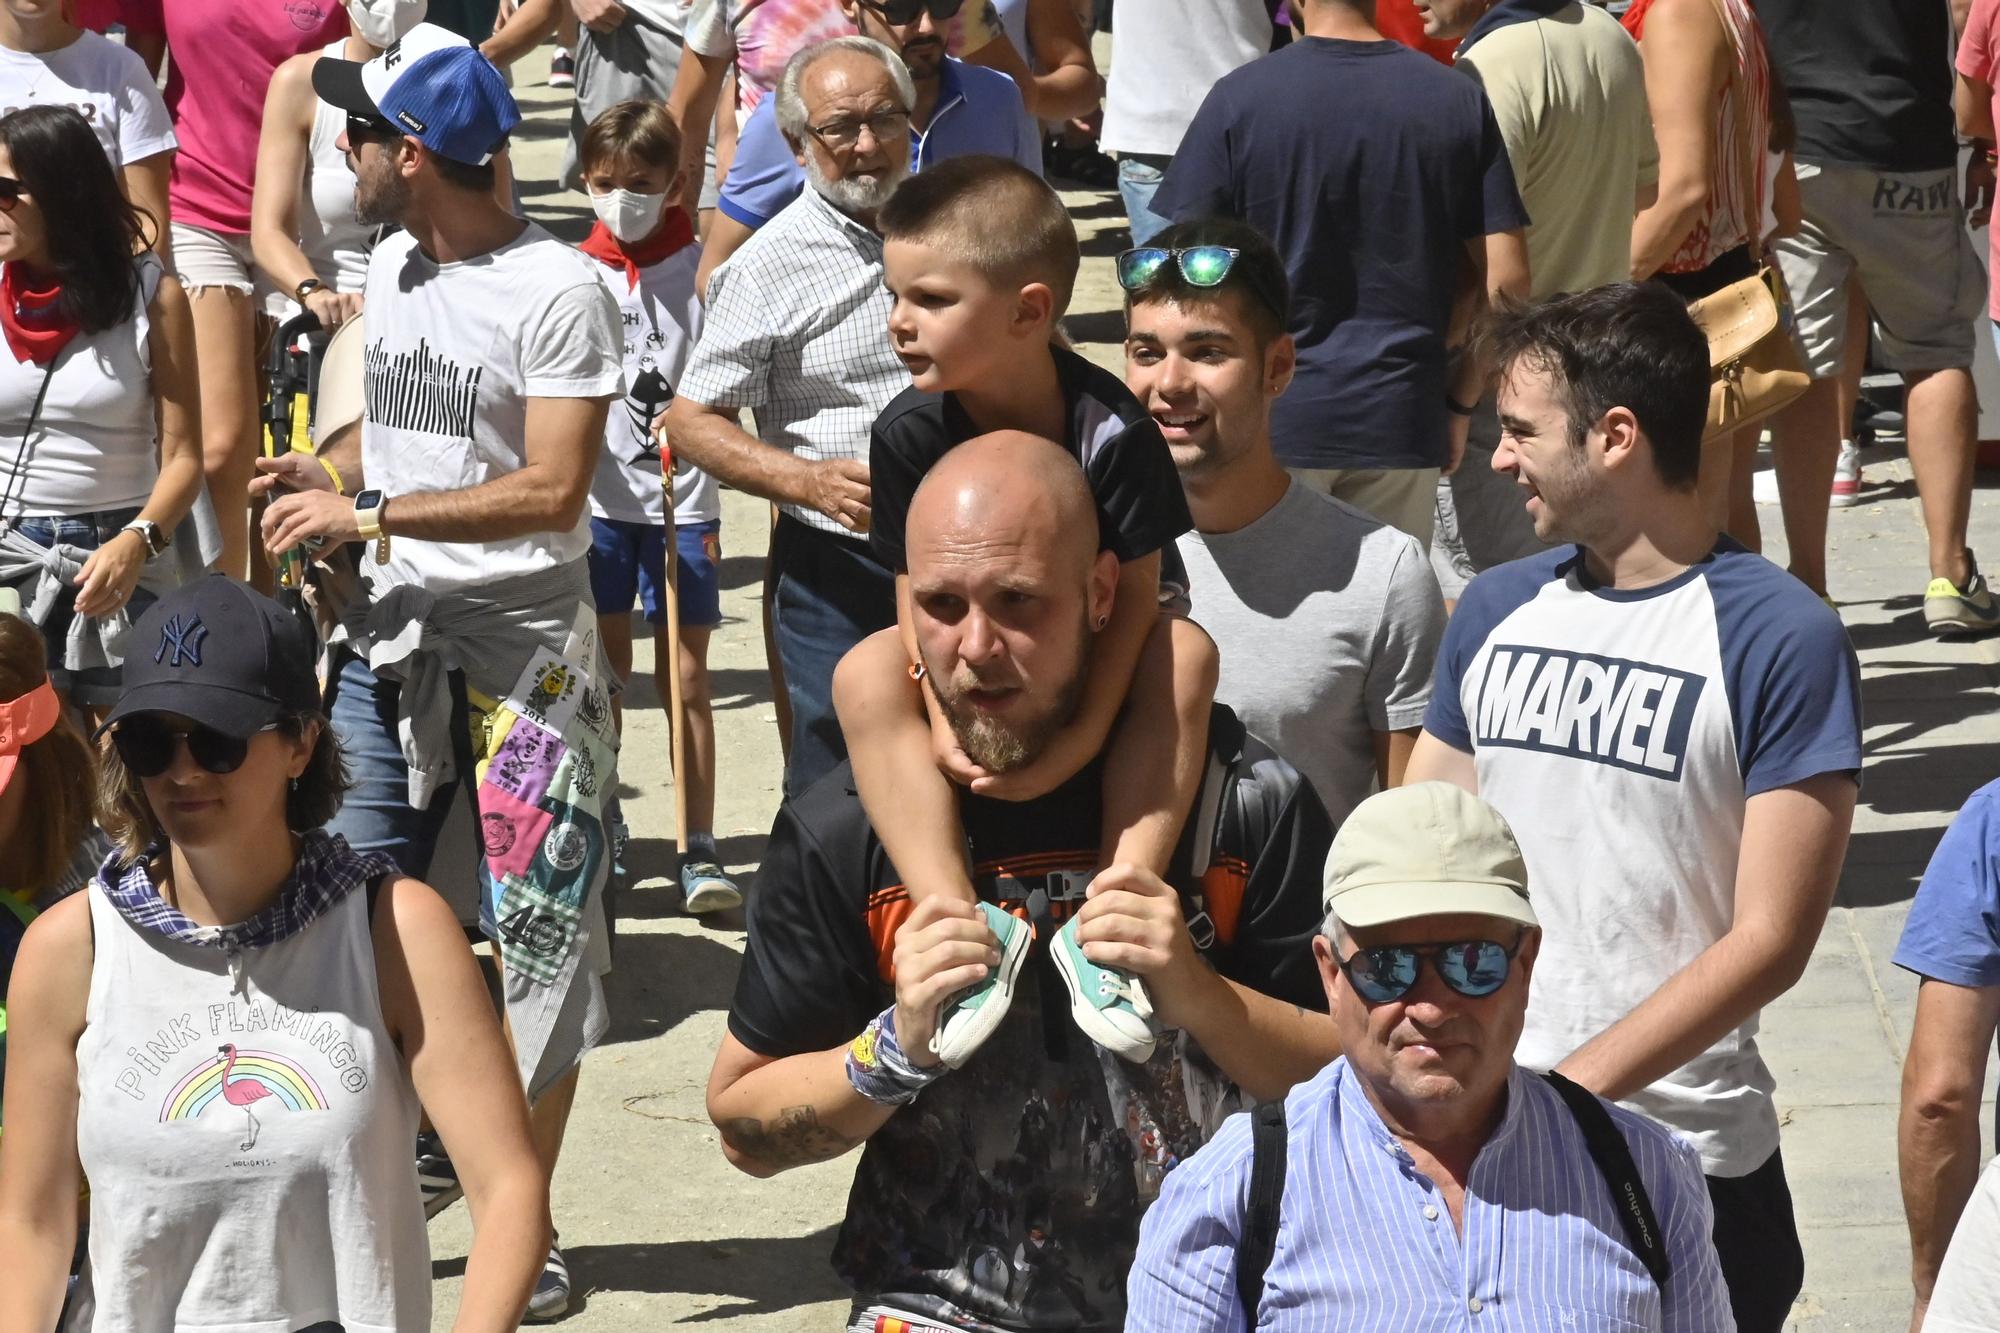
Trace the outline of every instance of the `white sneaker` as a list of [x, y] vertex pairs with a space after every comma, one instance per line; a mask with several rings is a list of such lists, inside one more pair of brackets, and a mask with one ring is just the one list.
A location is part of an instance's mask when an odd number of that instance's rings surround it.
[[1858, 447], [1852, 440], [1842, 440], [1840, 447], [1829, 503], [1834, 508], [1851, 507], [1857, 502], [1861, 478], [1861, 466]]

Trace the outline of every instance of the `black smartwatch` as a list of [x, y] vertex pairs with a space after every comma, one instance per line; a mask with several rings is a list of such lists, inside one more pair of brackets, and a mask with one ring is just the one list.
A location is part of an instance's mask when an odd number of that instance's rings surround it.
[[302, 304], [308, 295], [323, 288], [324, 284], [315, 277], [310, 277], [301, 281], [294, 289], [295, 299]]

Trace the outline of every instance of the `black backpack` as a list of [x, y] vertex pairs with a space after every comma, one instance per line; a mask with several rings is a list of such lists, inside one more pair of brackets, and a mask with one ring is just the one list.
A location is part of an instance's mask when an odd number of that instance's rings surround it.
[[[1672, 1269], [1651, 1204], [1628, 1145], [1602, 1102], [1584, 1088], [1551, 1071], [1543, 1076], [1563, 1099], [1578, 1124], [1592, 1158], [1611, 1192], [1629, 1243], [1657, 1285], [1664, 1288]], [[1288, 1153], [1286, 1111], [1284, 1098], [1259, 1104], [1253, 1111], [1249, 1207], [1237, 1254], [1237, 1291], [1251, 1328], [1255, 1327], [1266, 1272], [1273, 1257], [1280, 1219]]]

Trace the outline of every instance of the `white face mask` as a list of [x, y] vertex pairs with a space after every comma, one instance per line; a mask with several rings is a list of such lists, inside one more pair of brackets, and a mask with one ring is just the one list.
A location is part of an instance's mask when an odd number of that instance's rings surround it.
[[427, 17], [428, 0], [347, 0], [346, 8], [353, 31], [363, 41], [379, 49], [385, 49], [404, 36]]
[[630, 244], [642, 241], [658, 227], [667, 198], [666, 193], [641, 194], [621, 189], [615, 189], [602, 194], [592, 194], [591, 201], [596, 215], [619, 241]]

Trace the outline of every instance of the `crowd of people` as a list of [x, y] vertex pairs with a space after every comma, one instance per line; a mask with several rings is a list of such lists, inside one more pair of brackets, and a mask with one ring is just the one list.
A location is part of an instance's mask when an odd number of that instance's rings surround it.
[[[1858, 495], [1864, 366], [1896, 372], [1928, 550], [1923, 624], [1953, 639], [2000, 630], [1968, 533], [1978, 426], [1971, 368], [1985, 271], [1966, 228], [1992, 205], [2000, 0], [964, 0], [0, 0], [0, 1261], [0, 1329], [429, 1329], [429, 1218], [464, 1198], [474, 1227], [456, 1328], [499, 1331], [568, 1312], [574, 1289], [549, 1197], [583, 1063], [610, 1027], [611, 889], [628, 874], [619, 749], [642, 614], [674, 731], [679, 901], [693, 915], [744, 908], [745, 950], [706, 1097], [725, 1157], [756, 1177], [860, 1151], [831, 1265], [852, 1290], [852, 1333], [1465, 1327], [1779, 1332], [1806, 1280], [1758, 1013], [1801, 978], [1839, 885], [1863, 770], [1860, 668], [1827, 585], [1828, 512]], [[2000, 1015], [1999, 783], [1974, 793], [1926, 872], [1895, 961], [1921, 977], [1898, 1136], [1912, 1252], [1912, 1333], [2000, 1328], [2000, 1167], [1983, 1171], [1978, 1112]], [[782, 804], [747, 892], [715, 842], [717, 788], [741, 770], [717, 745], [707, 659], [721, 613], [722, 488], [770, 504], [763, 626], [785, 765]], [[1083, 265], [1076, 224], [1051, 178], [1122, 202], [1123, 375], [1080, 355], [1063, 330]], [[1746, 419], [1714, 342], [1715, 309], [1747, 282], [1773, 294], [1800, 387]], [[522, 181], [508, 67], [555, 34], [550, 82], [575, 89], [558, 182]], [[523, 187], [581, 191], [595, 220], [574, 246], [525, 216]], [[1761, 556], [1755, 470], [1768, 436], [1790, 567]], [[448, 883], [457, 826], [476, 882]], [[1109, 24], [1108, 85], [1089, 38]]]

